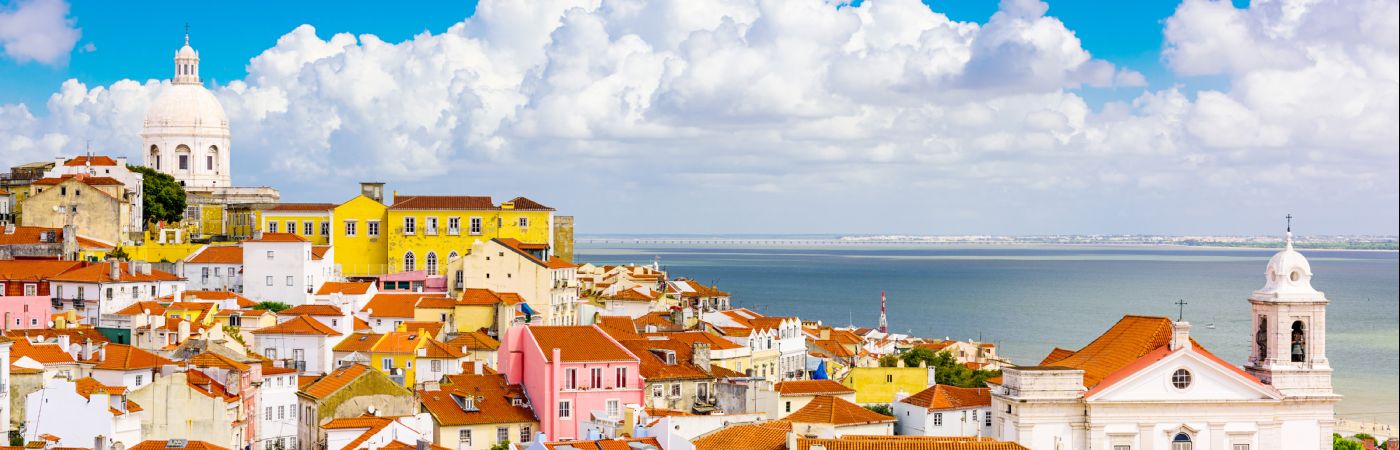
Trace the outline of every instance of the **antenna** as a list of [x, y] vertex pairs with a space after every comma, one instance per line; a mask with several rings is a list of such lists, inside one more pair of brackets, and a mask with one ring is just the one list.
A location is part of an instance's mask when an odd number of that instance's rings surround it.
[[879, 328], [880, 332], [888, 334], [888, 325], [886, 317], [886, 298], [885, 291], [882, 291], [881, 294], [880, 315], [879, 322]]

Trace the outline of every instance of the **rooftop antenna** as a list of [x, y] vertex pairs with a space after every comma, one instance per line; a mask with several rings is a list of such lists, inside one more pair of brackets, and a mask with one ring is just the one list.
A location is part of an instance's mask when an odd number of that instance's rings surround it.
[[1180, 299], [1175, 303], [1179, 308], [1178, 322], [1181, 322], [1184, 314], [1184, 306], [1189, 304], [1182, 299]]
[[880, 315], [879, 322], [879, 332], [888, 334], [888, 326], [886, 316], [886, 298], [885, 291], [882, 291], [881, 294]]

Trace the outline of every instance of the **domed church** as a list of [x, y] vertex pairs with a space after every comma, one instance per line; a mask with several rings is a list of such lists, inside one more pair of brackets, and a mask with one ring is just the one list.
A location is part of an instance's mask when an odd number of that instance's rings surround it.
[[190, 46], [188, 31], [184, 39], [184, 45], [175, 52], [175, 75], [147, 111], [141, 132], [143, 165], [170, 175], [185, 188], [187, 196], [187, 206], [183, 223], [200, 237], [219, 236], [238, 238], [251, 236], [256, 227], [256, 211], [275, 205], [280, 199], [279, 191], [270, 187], [235, 187], [232, 182], [231, 136], [229, 120], [220, 102], [210, 90], [203, 86], [200, 76], [200, 54]]

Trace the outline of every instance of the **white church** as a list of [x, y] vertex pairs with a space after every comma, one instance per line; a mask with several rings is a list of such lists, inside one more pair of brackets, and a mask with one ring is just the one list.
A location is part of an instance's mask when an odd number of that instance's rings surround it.
[[175, 71], [170, 83], [153, 102], [147, 111], [141, 132], [143, 165], [170, 175], [183, 186], [187, 194], [186, 219], [198, 226], [200, 235], [226, 235], [234, 237], [248, 237], [255, 228], [254, 211], [278, 203], [280, 195], [276, 189], [269, 187], [234, 187], [231, 180], [231, 135], [228, 117], [216, 96], [204, 86], [200, 76], [200, 55], [190, 46], [187, 32], [184, 45], [175, 52]]
[[1285, 248], [1268, 261], [1265, 285], [1249, 297], [1252, 313], [1251, 356], [1242, 368], [1220, 359], [1190, 338], [1190, 324], [1163, 317], [1127, 316], [1078, 352], [1056, 348], [1038, 366], [1005, 368], [1002, 383], [992, 386], [993, 437], [1038, 450], [1330, 450], [1334, 423], [1334, 405], [1342, 398], [1332, 391], [1331, 370], [1326, 355], [1325, 296], [1311, 286], [1312, 271], [1306, 257], [1294, 250], [1291, 231], [1285, 237]]

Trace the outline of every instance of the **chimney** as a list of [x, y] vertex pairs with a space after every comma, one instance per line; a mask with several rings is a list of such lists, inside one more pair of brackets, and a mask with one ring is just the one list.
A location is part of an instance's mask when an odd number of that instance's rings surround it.
[[106, 450], [107, 446], [106, 437], [101, 435], [94, 436], [93, 450]]
[[179, 343], [183, 343], [189, 338], [190, 334], [190, 326], [189, 321], [183, 320], [178, 323], [177, 328], [177, 338]]
[[132, 275], [137, 275], [140, 271], [140, 265], [138, 261], [128, 261], [127, 266], [128, 272]]
[[707, 343], [699, 342], [694, 342], [692, 345], [692, 363], [707, 373], [711, 370], [711, 363], [710, 347]]
[[423, 384], [423, 391], [440, 391], [440, 385], [438, 381], [424, 381]]
[[420, 437], [416, 442], [415, 450], [428, 450], [428, 442]]
[[936, 377], [936, 366], [926, 366], [926, 386], [933, 386], [937, 384]]
[[97, 352], [97, 361], [106, 361], [106, 346], [104, 343], [102, 346], [98, 347]]
[[1184, 321], [1173, 322], [1173, 331], [1170, 349], [1174, 351], [1180, 349], [1190, 349], [1191, 345], [1189, 333], [1191, 327], [1189, 323]]
[[478, 360], [472, 361], [473, 367], [473, 375], [483, 375], [483, 367], [484, 365], [482, 361]]
[[383, 203], [383, 191], [384, 183], [380, 182], [361, 182], [361, 195], [362, 195], [382, 204]]
[[93, 356], [94, 349], [92, 340], [93, 339], [89, 338], [85, 340], [83, 347], [82, 355], [82, 359], [87, 360], [92, 360]]
[[152, 266], [150, 262], [144, 261], [140, 261], [140, 270], [141, 274], [146, 275], [151, 275], [152, 271]]
[[119, 280], [121, 277], [121, 271], [120, 262], [115, 260], [109, 260], [109, 276], [114, 280]]
[[7, 223], [4, 227], [4, 235], [12, 235], [16, 232], [16, 227], [14, 223]]

